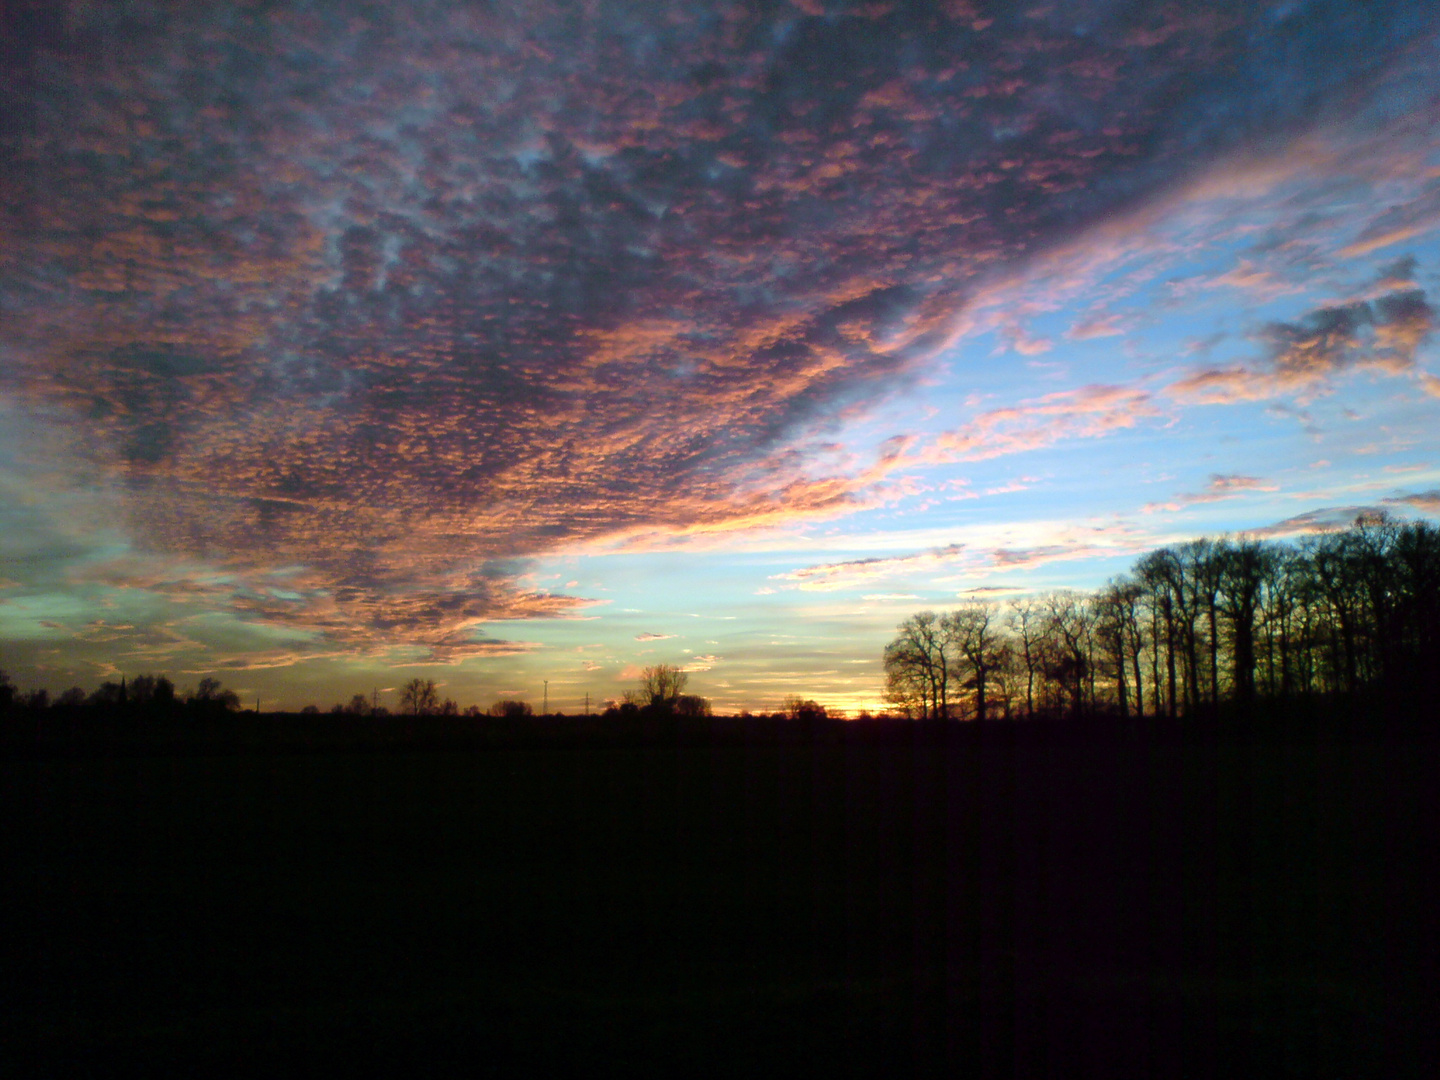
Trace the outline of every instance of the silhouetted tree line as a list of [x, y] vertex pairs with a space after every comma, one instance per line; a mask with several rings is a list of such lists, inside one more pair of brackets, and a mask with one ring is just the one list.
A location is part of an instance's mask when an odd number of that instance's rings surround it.
[[1329, 695], [1416, 694], [1440, 667], [1440, 529], [1426, 522], [1398, 522], [1383, 515], [1367, 515], [1347, 529], [1285, 542], [1250, 539], [1202, 539], [1149, 552], [1127, 573], [1091, 593], [1060, 589], [999, 604], [975, 599], [946, 614], [923, 611], [905, 620], [885, 650], [886, 698], [901, 713], [916, 718], [987, 718], [1044, 715], [1194, 716]]
[[[1094, 592], [1055, 590], [1000, 603], [974, 599], [945, 614], [925, 610], [906, 619], [884, 651], [885, 699], [898, 714], [919, 719], [1097, 715], [1187, 717], [1323, 696], [1417, 695], [1440, 666], [1440, 530], [1427, 522], [1398, 522], [1383, 515], [1367, 515], [1347, 529], [1287, 542], [1239, 538], [1203, 539], [1150, 551], [1125, 573]], [[0, 709], [138, 715], [222, 715], [240, 709], [238, 696], [210, 677], [183, 694], [163, 674], [108, 681], [90, 694], [75, 686], [52, 700], [45, 689], [23, 693], [0, 671]], [[688, 674], [678, 667], [662, 664], [643, 669], [637, 688], [606, 704], [603, 716], [710, 717], [710, 701], [687, 692]], [[400, 688], [400, 713], [407, 716], [523, 718], [534, 714], [530, 704], [513, 698], [462, 710], [429, 679], [414, 678]], [[376, 717], [390, 715], [374, 693], [331, 707], [331, 714]], [[793, 695], [777, 716], [802, 720], [827, 718], [824, 705]]]
[[[195, 689], [180, 693], [166, 676], [146, 674], [118, 682], [107, 681], [90, 694], [75, 686], [52, 700], [46, 689], [21, 692], [4, 671], [0, 671], [0, 711], [21, 710], [32, 713], [51, 712], [77, 714], [152, 716], [220, 715], [239, 711], [241, 704], [237, 694], [212, 678], [203, 678]], [[684, 693], [689, 675], [678, 667], [663, 664], [643, 669], [637, 690], [627, 691], [621, 700], [608, 702], [604, 715], [707, 717], [712, 715], [710, 703], [703, 697]], [[406, 717], [485, 717], [514, 720], [535, 716], [531, 703], [515, 698], [502, 698], [486, 708], [473, 704], [462, 710], [453, 699], [441, 696], [435, 680], [416, 677], [399, 687], [399, 715]], [[391, 717], [391, 710], [380, 703], [378, 689], [369, 696], [357, 692], [347, 702], [334, 704], [327, 712], [334, 717]], [[300, 709], [301, 716], [319, 716], [322, 708], [312, 704]]]
[[31, 711], [127, 713], [137, 715], [217, 715], [236, 711], [241, 707], [238, 695], [213, 678], [204, 678], [192, 689], [182, 692], [164, 675], [142, 674], [127, 680], [107, 681], [88, 694], [80, 687], [72, 687], [52, 698], [45, 688], [24, 692], [19, 691], [5, 672], [0, 671], [0, 709], [18, 708]]

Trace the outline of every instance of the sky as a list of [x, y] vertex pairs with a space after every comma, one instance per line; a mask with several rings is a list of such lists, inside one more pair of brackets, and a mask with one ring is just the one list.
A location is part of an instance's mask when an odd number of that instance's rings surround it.
[[1379, 508], [1403, 519], [1440, 515], [1440, 8], [1429, 2], [871, 2], [182, 3], [25, 0], [0, 17], [0, 664], [22, 688], [83, 686], [142, 672], [166, 672], [183, 687], [210, 675], [267, 709], [331, 703], [427, 677], [463, 706], [516, 697], [573, 713], [620, 694], [647, 664], [677, 663], [718, 710], [773, 709], [792, 693], [851, 710], [881, 706], [883, 647], [909, 613], [1057, 587], [1094, 588], [1154, 547], [1203, 535], [1297, 536]]

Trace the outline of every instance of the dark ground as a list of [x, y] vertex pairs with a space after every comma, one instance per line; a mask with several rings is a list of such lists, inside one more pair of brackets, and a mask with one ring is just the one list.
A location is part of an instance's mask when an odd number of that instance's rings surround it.
[[1425, 733], [1284, 732], [1214, 735], [1157, 727], [822, 725], [797, 734], [771, 725], [711, 736], [608, 739], [586, 735], [421, 748], [43, 749], [7, 748], [0, 760], [0, 919], [7, 956], [0, 979], [0, 1074], [15, 1076], [367, 1073], [628, 1074], [1263, 1077], [1436, 1075], [1438, 739]]

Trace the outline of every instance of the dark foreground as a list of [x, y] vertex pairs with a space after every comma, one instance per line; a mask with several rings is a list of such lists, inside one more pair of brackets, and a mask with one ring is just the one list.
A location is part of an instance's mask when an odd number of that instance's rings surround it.
[[9, 752], [0, 761], [1, 919], [8, 957], [0, 977], [0, 1071], [7, 1076], [374, 1073], [568, 1073], [999, 1076], [1433, 1076], [1437, 941], [1437, 740], [1424, 729], [1360, 734], [1340, 728], [1209, 735], [1190, 729], [1017, 725], [945, 730], [899, 725], [729, 728], [727, 736], [523, 737], [423, 745], [191, 747]]

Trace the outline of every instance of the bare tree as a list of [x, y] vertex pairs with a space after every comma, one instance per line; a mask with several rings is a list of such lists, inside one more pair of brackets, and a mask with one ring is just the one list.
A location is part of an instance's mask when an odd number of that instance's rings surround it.
[[1001, 644], [999, 621], [994, 604], [981, 600], [973, 600], [941, 619], [944, 638], [953, 644], [958, 669], [962, 664], [975, 691], [975, 717], [983, 722], [987, 717], [987, 687], [992, 671], [998, 666], [997, 651]]
[[908, 653], [900, 652], [893, 643], [886, 650], [884, 659], [886, 677], [883, 699], [903, 716], [910, 719], [923, 718], [928, 715], [928, 684], [919, 667]]
[[1044, 595], [1045, 633], [1053, 645], [1055, 654], [1050, 674], [1070, 695], [1072, 716], [1080, 717], [1085, 711], [1085, 691], [1092, 678], [1092, 667], [1089, 648], [1092, 630], [1092, 615], [1083, 595], [1072, 590], [1057, 590]]
[[899, 625], [897, 637], [886, 647], [884, 661], [887, 677], [887, 700], [901, 707], [917, 705], [922, 718], [942, 718], [949, 715], [950, 705], [948, 696], [950, 665], [947, 635], [940, 619], [931, 611], [924, 611], [910, 617]]
[[1094, 598], [1095, 631], [1115, 681], [1116, 699], [1120, 716], [1126, 719], [1129, 715], [1129, 697], [1126, 667], [1128, 658], [1127, 619], [1127, 588], [1124, 582], [1112, 579]]
[[1042, 612], [1039, 601], [1032, 597], [1024, 597], [1011, 602], [1007, 622], [1009, 627], [1018, 637], [1020, 646], [1019, 655], [1024, 665], [1026, 675], [1025, 694], [1027, 717], [1034, 714], [1035, 677], [1040, 668], [1039, 644]]
[[1198, 650], [1195, 631], [1195, 611], [1191, 603], [1186, 565], [1173, 548], [1161, 548], [1146, 554], [1137, 564], [1135, 570], [1142, 583], [1152, 592], [1157, 610], [1163, 620], [1165, 631], [1169, 713], [1172, 720], [1177, 715], [1180, 690], [1183, 685], [1188, 714], [1193, 712], [1195, 703], [1198, 699], [1197, 686]]
[[1353, 692], [1359, 686], [1361, 628], [1363, 599], [1352, 566], [1353, 546], [1346, 533], [1331, 533], [1311, 540], [1304, 548], [1310, 566], [1309, 583], [1317, 598], [1323, 600], [1325, 609], [1320, 612], [1325, 637], [1329, 639], [1332, 680], [1342, 689]]
[[1232, 677], [1235, 696], [1244, 707], [1252, 704], [1256, 695], [1255, 673], [1256, 663], [1255, 638], [1255, 621], [1263, 586], [1269, 576], [1269, 567], [1274, 558], [1271, 552], [1257, 540], [1247, 540], [1237, 543], [1223, 542], [1215, 548], [1220, 570], [1220, 587], [1218, 592], [1217, 605], [1229, 624], [1231, 645]]
[[1220, 701], [1220, 665], [1219, 598], [1223, 583], [1226, 542], [1200, 538], [1181, 546], [1179, 554], [1188, 564], [1195, 615], [1204, 615], [1207, 629], [1206, 638], [1211, 707], [1217, 708]]
[[401, 691], [401, 708], [413, 716], [428, 715], [437, 711], [440, 703], [437, 687], [433, 680], [416, 677], [404, 684]]
[[1002, 717], [1007, 720], [1013, 717], [1020, 681], [1019, 677], [1021, 665], [1013, 642], [1005, 637], [992, 653], [992, 665], [990, 671], [991, 701], [999, 704]]
[[688, 674], [674, 665], [658, 664], [644, 669], [640, 677], [640, 694], [642, 698], [642, 704], [666, 710], [673, 710], [684, 691], [688, 682]]
[[1440, 575], [1440, 529], [1423, 522], [1413, 522], [1397, 530], [1388, 554], [1393, 586], [1397, 593], [1393, 626], [1388, 629], [1396, 644], [1394, 671], [1399, 677], [1418, 683], [1440, 669]]

